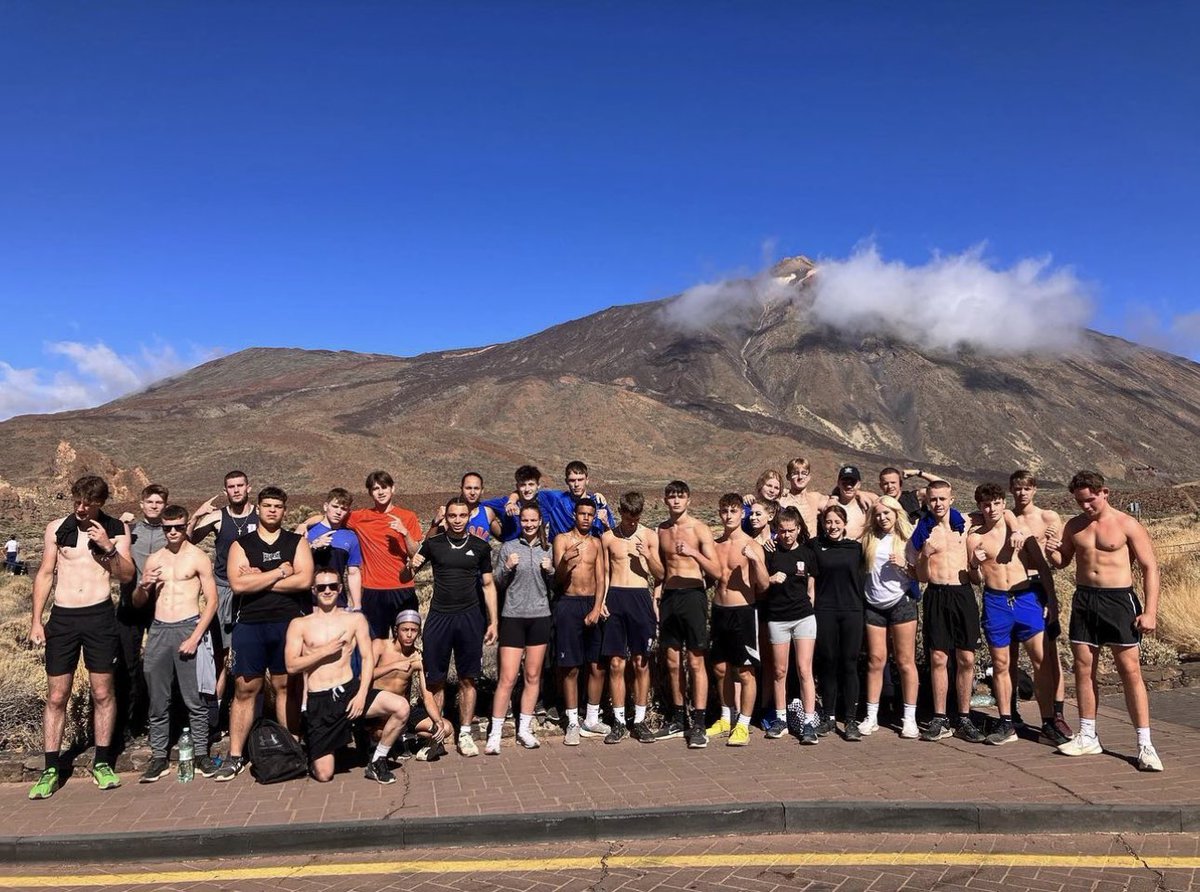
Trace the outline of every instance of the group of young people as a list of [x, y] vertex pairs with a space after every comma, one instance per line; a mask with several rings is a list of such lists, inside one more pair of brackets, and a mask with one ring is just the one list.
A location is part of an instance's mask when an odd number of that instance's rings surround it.
[[[543, 488], [537, 467], [518, 467], [511, 494], [484, 500], [482, 476], [472, 471], [423, 528], [417, 514], [393, 504], [394, 480], [382, 470], [366, 477], [370, 507], [353, 508], [353, 495], [339, 487], [295, 531], [284, 528], [287, 493], [267, 485], [251, 503], [249, 477], [237, 469], [224, 476], [224, 507], [210, 499], [190, 513], [156, 484], [141, 493], [141, 518], [105, 514], [108, 487], [100, 477], [83, 477], [72, 486], [73, 512], [48, 524], [34, 588], [30, 641], [46, 647], [45, 767], [29, 798], [47, 798], [58, 789], [65, 710], [81, 653], [90, 678], [96, 748], [91, 777], [102, 790], [120, 786], [113, 766], [114, 737], [145, 702], [152, 757], [140, 780], [151, 783], [167, 773], [173, 692], [185, 706], [199, 774], [224, 782], [244, 770], [246, 739], [268, 682], [277, 720], [305, 739], [313, 778], [332, 779], [336, 753], [355, 737], [368, 751], [366, 778], [392, 784], [389, 756], [405, 731], [421, 741], [418, 760], [440, 759], [451, 742], [463, 757], [480, 754], [473, 730], [485, 646], [498, 644], [498, 675], [484, 753], [498, 755], [510, 706], [516, 707], [516, 745], [536, 749], [535, 711], [542, 698], [560, 701], [567, 746], [595, 736], [610, 744], [683, 739], [693, 749], [721, 736], [730, 747], [748, 745], [756, 713], [771, 740], [792, 733], [809, 746], [835, 731], [852, 743], [880, 730], [879, 703], [889, 656], [899, 675], [901, 737], [935, 741], [949, 736], [1001, 746], [1016, 739], [1016, 651], [1023, 646], [1033, 667], [1043, 734], [1069, 757], [1101, 752], [1095, 725], [1097, 652], [1111, 647], [1137, 733], [1139, 769], [1163, 770], [1150, 738], [1148, 704], [1136, 653], [1141, 634], [1154, 630], [1159, 576], [1149, 537], [1141, 524], [1112, 505], [1102, 475], [1080, 471], [1069, 486], [1082, 512], [1067, 522], [1034, 503], [1037, 481], [1024, 470], [1012, 474], [1007, 491], [991, 482], [976, 488], [974, 512], [959, 513], [950, 484], [919, 469], [883, 469], [879, 494], [864, 491], [858, 467], [843, 466], [831, 494], [815, 490], [807, 461], [795, 458], [784, 473], [765, 471], [750, 494], [729, 493], [718, 499], [719, 530], [692, 515], [690, 487], [677, 479], [664, 487], [665, 521], [645, 525], [645, 495], [627, 491], [612, 507], [590, 488], [586, 464], [573, 460], [565, 469], [565, 490]], [[1077, 564], [1070, 625], [1080, 719], [1077, 733], [1065, 724], [1057, 645], [1060, 629], [1052, 569]], [[999, 721], [987, 735], [969, 717], [980, 629], [990, 648]], [[929, 659], [933, 715], [923, 730], [917, 726], [916, 631], [920, 618]], [[663, 719], [656, 729], [648, 722], [652, 658], [664, 658]], [[223, 698], [229, 702], [229, 755], [221, 763], [209, 755]], [[457, 682], [457, 730], [447, 718], [446, 685], [452, 660]], [[432, 596], [423, 615], [414, 583], [425, 568], [432, 570]], [[721, 713], [709, 723], [709, 676], [717, 689]], [[1144, 608], [1132, 589], [1134, 564], [1141, 568]], [[866, 700], [860, 703], [860, 658], [867, 655]], [[109, 592], [112, 579], [122, 587], [115, 611]], [[600, 715], [607, 685], [612, 722]], [[925, 483], [916, 493], [903, 488], [908, 477]], [[212, 558], [198, 545], [214, 535]], [[44, 626], [43, 613], [53, 589], [54, 606]], [[542, 690], [547, 669], [558, 690]], [[953, 675], [956, 713], [947, 711]]]

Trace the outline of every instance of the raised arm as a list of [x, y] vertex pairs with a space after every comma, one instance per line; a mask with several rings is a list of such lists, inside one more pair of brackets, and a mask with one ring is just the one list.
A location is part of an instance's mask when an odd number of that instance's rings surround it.
[[285, 663], [288, 674], [304, 673], [340, 654], [343, 647], [349, 639], [349, 634], [344, 632], [336, 638], [305, 653], [303, 645], [303, 625], [306, 618], [298, 618], [291, 621], [288, 627], [285, 643]]

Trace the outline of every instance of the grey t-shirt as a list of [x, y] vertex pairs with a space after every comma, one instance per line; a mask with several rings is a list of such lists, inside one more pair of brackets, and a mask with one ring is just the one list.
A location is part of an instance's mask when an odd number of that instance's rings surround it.
[[[548, 575], [541, 567], [542, 560], [553, 557], [549, 548], [544, 548], [536, 541], [529, 543], [519, 538], [503, 543], [493, 567], [494, 578], [499, 589], [504, 592], [503, 617], [516, 618], [536, 618], [550, 615]], [[512, 553], [518, 555], [519, 562], [515, 569], [508, 566], [509, 558]]]

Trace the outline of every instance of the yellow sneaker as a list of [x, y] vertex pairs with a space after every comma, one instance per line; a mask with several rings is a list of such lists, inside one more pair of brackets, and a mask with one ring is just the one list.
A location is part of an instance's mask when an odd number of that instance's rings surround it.
[[729, 734], [731, 730], [731, 724], [729, 720], [724, 718], [719, 718], [716, 722], [709, 727], [706, 732], [708, 737], [723, 736]]
[[749, 726], [739, 723], [732, 728], [727, 742], [727, 746], [745, 746], [749, 743], [750, 737]]

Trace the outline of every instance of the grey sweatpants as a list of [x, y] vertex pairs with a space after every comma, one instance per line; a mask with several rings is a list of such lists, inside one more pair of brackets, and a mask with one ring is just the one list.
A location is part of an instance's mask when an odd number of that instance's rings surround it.
[[155, 620], [149, 630], [143, 658], [144, 672], [149, 693], [149, 737], [153, 757], [168, 758], [170, 746], [169, 730], [172, 683], [177, 681], [181, 696], [188, 711], [190, 730], [196, 756], [207, 755], [209, 726], [207, 705], [202, 701], [197, 684], [196, 655], [184, 656], [179, 653], [179, 645], [194, 632], [199, 618], [193, 618], [171, 623]]

